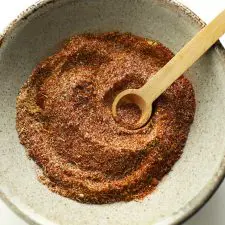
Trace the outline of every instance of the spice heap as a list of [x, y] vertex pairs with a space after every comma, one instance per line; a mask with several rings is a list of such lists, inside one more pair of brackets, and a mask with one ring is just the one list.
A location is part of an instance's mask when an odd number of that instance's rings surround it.
[[[121, 201], [129, 201], [135, 199], [142, 198], [151, 192], [158, 183], [171, 169], [182, 153], [188, 134], [190, 126], [193, 121], [195, 109], [194, 91], [190, 82], [182, 76], [154, 102], [151, 121], [143, 128], [136, 130], [129, 130], [113, 119], [111, 111], [112, 102], [119, 92], [128, 88], [139, 88], [174, 56], [171, 51], [158, 42], [147, 41], [146, 39], [129, 34], [112, 33], [78, 35], [70, 39], [60, 51], [39, 64], [21, 90], [17, 100], [17, 128], [21, 142], [26, 148], [30, 157], [39, 165], [43, 173], [39, 178], [42, 183], [47, 185], [50, 190], [72, 199], [86, 203], [96, 203], [100, 204]], [[132, 113], [128, 115], [129, 107], [120, 108], [119, 114], [126, 122], [138, 120], [138, 109], [133, 109]]]

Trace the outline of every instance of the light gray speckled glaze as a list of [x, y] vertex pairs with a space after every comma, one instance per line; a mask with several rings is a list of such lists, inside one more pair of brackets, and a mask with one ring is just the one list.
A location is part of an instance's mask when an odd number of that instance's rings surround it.
[[124, 225], [176, 224], [184, 220], [196, 211], [210, 196], [222, 180], [225, 170], [225, 141], [224, 137], [225, 117], [225, 57], [224, 50], [219, 43], [196, 63], [189, 71], [189, 77], [192, 81], [195, 89], [197, 102], [197, 109], [195, 118], [184, 153], [169, 175], [165, 177], [153, 194], [138, 202], [120, 203], [105, 205], [85, 205], [62, 197], [51, 192], [36, 180], [35, 164], [27, 158], [24, 149], [19, 143], [15, 126], [15, 118], [16, 114], [15, 107], [16, 98], [19, 89], [37, 63], [55, 51], [61, 41], [74, 34], [86, 32], [119, 31], [128, 31], [141, 36], [157, 39], [176, 53], [204, 24], [188, 9], [173, 1], [157, 0], [52, 0], [41, 2], [31, 8], [10, 26], [0, 42], [0, 174], [0, 195], [17, 213], [31, 224], [39, 224], [48, 225], [52, 224], [69, 225], [77, 224], [82, 225], [102, 225], [106, 224], [113, 225], [119, 224]]

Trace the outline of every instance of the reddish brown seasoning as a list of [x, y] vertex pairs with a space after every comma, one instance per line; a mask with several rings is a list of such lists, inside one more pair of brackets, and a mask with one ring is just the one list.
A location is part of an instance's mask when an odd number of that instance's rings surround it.
[[[121, 91], [128, 88], [138, 88], [144, 84], [150, 76], [154, 74], [173, 57], [171, 51], [158, 42], [148, 42], [143, 38], [128, 34], [114, 33], [90, 34], [75, 36], [56, 54], [39, 64], [21, 90], [17, 100], [17, 128], [21, 142], [26, 148], [29, 154], [42, 169], [44, 175], [40, 177], [41, 182], [47, 185], [50, 190], [72, 199], [86, 203], [109, 203], [119, 201], [128, 201], [144, 197], [151, 192], [158, 183], [171, 169], [182, 153], [188, 134], [190, 126], [193, 121], [195, 109], [194, 91], [190, 82], [182, 76], [163, 94], [158, 98], [153, 107], [153, 112], [150, 122], [144, 127], [138, 130], [130, 130], [123, 127], [113, 119], [111, 112], [111, 105], [115, 96]], [[131, 108], [121, 108], [121, 115], [126, 122], [138, 120], [138, 110], [134, 109], [128, 117], [127, 111]]]

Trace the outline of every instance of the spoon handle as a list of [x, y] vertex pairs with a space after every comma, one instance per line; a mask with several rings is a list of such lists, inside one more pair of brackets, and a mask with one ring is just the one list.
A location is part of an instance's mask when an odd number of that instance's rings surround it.
[[148, 102], [153, 101], [157, 98], [177, 79], [210, 48], [225, 32], [225, 10], [217, 16], [213, 21], [206, 26], [190, 41], [161, 69], [151, 78], [148, 81], [143, 87], [139, 89], [141, 96]]

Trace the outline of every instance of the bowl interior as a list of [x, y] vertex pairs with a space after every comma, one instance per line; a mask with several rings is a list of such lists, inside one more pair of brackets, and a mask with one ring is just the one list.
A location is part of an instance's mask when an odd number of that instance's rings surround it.
[[138, 35], [158, 40], [171, 49], [176, 53], [201, 27], [201, 23], [187, 10], [170, 1], [152, 0], [100, 0], [96, 1], [82, 0], [49, 1], [31, 9], [7, 31], [0, 49], [0, 165], [0, 188], [2, 195], [18, 212], [29, 220], [42, 224], [65, 224], [70, 225], [75, 224], [119, 224], [123, 225], [146, 224], [171, 224], [182, 220], [204, 201], [221, 179], [224, 172], [225, 139], [223, 129], [225, 125], [224, 115], [225, 111], [225, 68], [223, 51], [218, 47], [214, 47], [191, 68], [187, 74], [193, 83], [196, 95], [197, 109], [194, 122], [182, 157], [176, 164], [170, 174], [166, 176], [154, 192], [143, 200], [138, 202], [134, 201], [127, 203], [118, 203], [106, 205], [85, 205], [62, 197], [51, 192], [36, 180], [35, 164], [27, 158], [24, 148], [20, 145], [15, 127], [15, 118], [16, 114], [15, 107], [16, 97], [20, 88], [38, 62], [54, 52], [60, 47], [62, 41], [75, 34], [87, 32], [119, 31], [124, 32], [131, 32]]

